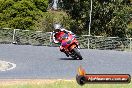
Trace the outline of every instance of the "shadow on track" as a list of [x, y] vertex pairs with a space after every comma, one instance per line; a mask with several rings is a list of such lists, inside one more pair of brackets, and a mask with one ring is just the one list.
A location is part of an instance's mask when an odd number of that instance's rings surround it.
[[79, 59], [67, 58], [58, 58], [61, 60], [77, 60]]

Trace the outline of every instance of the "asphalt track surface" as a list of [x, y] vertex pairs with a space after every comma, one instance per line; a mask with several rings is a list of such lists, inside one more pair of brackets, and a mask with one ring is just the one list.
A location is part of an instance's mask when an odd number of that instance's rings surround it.
[[0, 79], [45, 79], [59, 79], [70, 79], [75, 78], [75, 77], [77, 73], [77, 69], [80, 65], [85, 69], [88, 74], [131, 74], [132, 76], [132, 52], [117, 51], [109, 50], [95, 50], [81, 49], [81, 53], [84, 59], [82, 60], [72, 60], [71, 58], [67, 58], [64, 54], [59, 51], [59, 48], [55, 47], [38, 46], [24, 45], [2, 44], [0, 44], [0, 60], [5, 61], [7, 61], [16, 64], [16, 68], [6, 71], [0, 71]]

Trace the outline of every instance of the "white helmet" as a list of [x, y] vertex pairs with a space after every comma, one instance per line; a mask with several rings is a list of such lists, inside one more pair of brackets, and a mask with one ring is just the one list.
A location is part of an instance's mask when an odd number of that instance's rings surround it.
[[61, 27], [61, 24], [54, 24], [54, 29], [56, 30], [57, 29], [61, 29], [62, 25]]

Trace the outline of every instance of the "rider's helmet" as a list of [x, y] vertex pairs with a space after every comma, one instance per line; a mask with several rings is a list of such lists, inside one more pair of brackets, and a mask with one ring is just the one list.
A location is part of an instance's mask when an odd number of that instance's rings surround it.
[[62, 27], [61, 24], [54, 24], [54, 29], [56, 30], [53, 30], [57, 32], [60, 31]]

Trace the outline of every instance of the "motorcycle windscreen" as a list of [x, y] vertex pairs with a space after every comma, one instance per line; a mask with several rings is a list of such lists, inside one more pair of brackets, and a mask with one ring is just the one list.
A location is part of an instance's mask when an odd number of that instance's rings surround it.
[[64, 34], [62, 37], [62, 43], [61, 44], [63, 47], [66, 46], [66, 45], [71, 43], [74, 38], [71, 34], [70, 37], [68, 34]]
[[71, 40], [76, 37], [73, 36], [65, 33], [61, 38], [63, 40], [67, 40], [65, 39]]
[[68, 39], [69, 35], [68, 37], [68, 34], [64, 34], [61, 38], [62, 38], [62, 40]]

